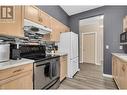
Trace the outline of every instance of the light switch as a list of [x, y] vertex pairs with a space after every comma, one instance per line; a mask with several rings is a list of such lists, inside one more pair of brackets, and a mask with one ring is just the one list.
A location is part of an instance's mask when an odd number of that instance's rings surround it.
[[123, 48], [123, 46], [118, 47], [122, 50]]
[[109, 49], [109, 45], [106, 45], [106, 49]]

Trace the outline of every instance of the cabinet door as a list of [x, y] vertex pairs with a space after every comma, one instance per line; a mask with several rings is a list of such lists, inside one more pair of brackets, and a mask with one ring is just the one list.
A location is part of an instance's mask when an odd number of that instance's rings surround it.
[[114, 79], [115, 77], [115, 59], [113, 55], [112, 57], [112, 75]]
[[70, 30], [67, 26], [63, 25], [64, 29], [64, 32], [70, 32]]
[[127, 32], [127, 16], [125, 16], [123, 20], [123, 32]]
[[116, 66], [115, 67], [116, 69], [115, 70], [116, 82], [118, 86], [119, 89], [120, 87], [120, 75], [121, 77], [120, 72], [120, 64], [121, 64], [120, 60], [116, 57], [115, 56], [116, 62]]
[[39, 14], [39, 18], [40, 24], [41, 24], [46, 27], [51, 28], [50, 16], [44, 12], [42, 11], [40, 11]]
[[123, 85], [124, 85], [124, 89], [127, 89], [127, 63], [125, 63], [124, 71], [125, 75]]
[[51, 41], [59, 41], [60, 37], [60, 33], [59, 28], [60, 30], [58, 21], [52, 18], [51, 21], [51, 26], [53, 31], [51, 32], [50, 37]]
[[127, 89], [127, 78], [126, 80], [127, 77], [127, 73], [126, 75], [127, 70], [126, 67], [127, 67], [126, 63], [125, 63], [121, 61], [120, 68], [120, 79], [119, 77], [120, 81], [120, 89]]
[[62, 56], [60, 59], [60, 81], [61, 81], [66, 77], [67, 73], [67, 56], [65, 55], [66, 56]]
[[40, 23], [39, 20], [39, 9], [33, 6], [25, 6], [25, 19], [31, 20], [32, 21], [36, 23]]
[[117, 70], [117, 59], [114, 55], [113, 58], [113, 76], [115, 81], [117, 82], [117, 75], [118, 77]]
[[60, 32], [70, 32], [70, 29], [65, 25], [61, 23], [59, 24], [60, 30]]
[[119, 75], [120, 77], [119, 69], [119, 65], [120, 63], [118, 58], [114, 56], [112, 58], [112, 74], [115, 81], [119, 88], [120, 81], [119, 83]]
[[19, 6], [13, 6], [15, 14], [15, 18], [14, 21], [10, 22], [1, 23], [0, 21], [0, 34], [12, 36], [24, 37], [23, 25], [23, 21], [24, 17], [23, 7]]
[[24, 73], [18, 75], [4, 80], [4, 82], [1, 86], [0, 84], [0, 89], [33, 89], [33, 86], [32, 77], [33, 79], [32, 75], [32, 71], [28, 71]]

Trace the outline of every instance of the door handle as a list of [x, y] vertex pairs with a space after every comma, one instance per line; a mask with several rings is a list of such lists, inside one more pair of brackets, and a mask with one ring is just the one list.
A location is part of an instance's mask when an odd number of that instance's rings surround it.
[[125, 68], [126, 69], [124, 65], [122, 67], [123, 72], [124, 70], [125, 72]]
[[21, 71], [25, 69], [19, 69], [12, 72], [15, 73], [16, 73]]

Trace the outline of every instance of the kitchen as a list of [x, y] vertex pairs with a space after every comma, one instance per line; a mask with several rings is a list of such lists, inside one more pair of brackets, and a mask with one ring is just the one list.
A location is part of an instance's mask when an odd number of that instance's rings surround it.
[[[120, 7], [116, 6], [110, 7], [112, 6], [99, 6], [95, 7], [88, 11], [83, 12], [75, 15], [67, 16], [65, 9], [60, 6], [1, 6], [1, 13], [3, 13], [0, 18], [1, 23], [0, 24], [0, 34], [1, 50], [0, 79], [0, 89], [58, 89], [61, 84], [67, 79], [71, 80], [80, 72], [80, 68], [85, 69], [79, 66], [79, 49], [78, 22], [80, 19], [87, 18], [93, 16], [100, 15], [104, 15], [104, 41], [105, 39], [104, 46], [104, 56], [103, 75], [107, 77], [111, 77], [112, 72], [112, 64], [111, 60], [113, 52], [122, 52], [124, 51], [117, 47], [122, 47], [119, 40], [119, 35], [123, 32], [122, 29], [123, 19], [126, 15], [126, 6], [122, 6]], [[120, 85], [124, 83], [117, 84], [119, 89], [126, 89], [126, 84], [124, 87]], [[112, 28], [118, 26], [116, 29]], [[123, 79], [125, 83], [127, 81]], [[108, 47], [109, 48], [105, 48], [105, 46]], [[111, 35], [111, 31], [113, 31]], [[115, 14], [115, 19], [114, 17]], [[124, 70], [125, 72], [125, 67]]]
[[[0, 34], [1, 34], [0, 39], [1, 37], [1, 64], [1, 68], [0, 72], [1, 78], [0, 88], [3, 89], [54, 89], [59, 87], [60, 83], [60, 81], [64, 80], [67, 75], [67, 69], [68, 61], [71, 65], [72, 64], [70, 58], [68, 58], [67, 52], [62, 51], [65, 50], [62, 45], [61, 42], [63, 43], [65, 39], [62, 39], [61, 40], [59, 47], [58, 47], [57, 43], [60, 39], [60, 32], [64, 32], [62, 38], [63, 38], [65, 37], [64, 33], [68, 35], [68, 37], [74, 37], [73, 41], [78, 41], [77, 36], [75, 33], [70, 32], [70, 28], [57, 20], [46, 13], [35, 6], [1, 6], [2, 11], [3, 15], [1, 15], [1, 20], [0, 27], [2, 32]], [[71, 70], [71, 66], [68, 66], [68, 70], [70, 70], [68, 74], [68, 77], [72, 77], [77, 72], [78, 68], [78, 58], [74, 59], [76, 65], [72, 65], [76, 68]], [[12, 10], [10, 14], [9, 14], [12, 19], [8, 18], [3, 19], [5, 15], [4, 16], [4, 12], [8, 11], [8, 9]], [[69, 45], [65, 47], [69, 49], [70, 44], [74, 46], [75, 48], [75, 43], [71, 44], [71, 39], [69, 40], [67, 44], [66, 43], [63, 45]], [[77, 57], [77, 53], [72, 55], [68, 55], [72, 58], [76, 56]], [[75, 49], [70, 52], [75, 52], [77, 48], [76, 47]], [[58, 48], [62, 50], [59, 53]]]

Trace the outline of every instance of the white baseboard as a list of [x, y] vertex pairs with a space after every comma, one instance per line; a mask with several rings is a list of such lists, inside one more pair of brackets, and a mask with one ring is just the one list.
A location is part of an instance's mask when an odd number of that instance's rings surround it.
[[102, 65], [99, 63], [94, 63], [97, 65]]
[[103, 74], [104, 77], [112, 78], [112, 75], [107, 74]]

